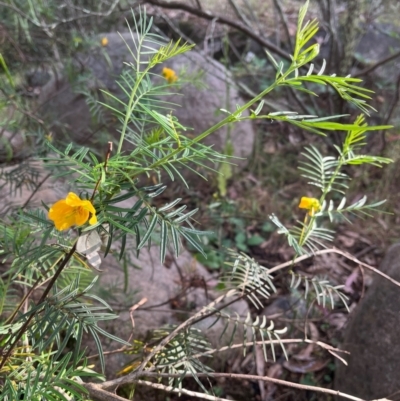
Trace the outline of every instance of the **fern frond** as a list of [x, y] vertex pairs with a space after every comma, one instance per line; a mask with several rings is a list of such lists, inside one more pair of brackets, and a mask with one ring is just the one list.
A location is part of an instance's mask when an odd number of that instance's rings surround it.
[[231, 249], [228, 249], [228, 256], [231, 260], [226, 261], [225, 264], [231, 267], [231, 272], [227, 274], [224, 280], [227, 288], [235, 289], [247, 297], [253, 304], [256, 308], [263, 307], [263, 304], [259, 298], [268, 299], [272, 292], [276, 292], [276, 289], [272, 281], [273, 277], [268, 274], [268, 269], [258, 263], [252, 258], [241, 252], [239, 253]]
[[[332, 156], [324, 157], [321, 154], [314, 146], [304, 148], [305, 152], [301, 154], [306, 157], [310, 162], [300, 161], [301, 165], [298, 169], [304, 172], [301, 176], [313, 180], [308, 183], [310, 184], [319, 187], [322, 193], [328, 193], [332, 190], [343, 193], [343, 189], [347, 189], [346, 181], [350, 179], [346, 174], [337, 172], [338, 160]], [[336, 180], [332, 180], [333, 176]]]
[[150, 59], [149, 64], [150, 68], [152, 68], [156, 65], [164, 62], [171, 58], [184, 53], [192, 49], [195, 46], [187, 43], [181, 44], [181, 39], [175, 42], [171, 42], [164, 46], [160, 47], [155, 55]]
[[379, 207], [387, 201], [384, 200], [369, 204], [366, 204], [367, 196], [361, 197], [361, 199], [346, 207], [345, 206], [346, 202], [346, 198], [344, 196], [337, 207], [335, 207], [334, 202], [330, 199], [328, 207], [325, 201], [321, 208], [321, 211], [316, 214], [316, 216], [329, 216], [330, 220], [333, 221], [335, 217], [339, 215], [344, 217], [350, 224], [352, 222], [343, 215], [346, 213], [357, 215], [364, 215], [369, 217], [373, 217], [370, 212], [380, 212]]
[[233, 316], [226, 312], [210, 308], [210, 311], [214, 312], [218, 320], [222, 319], [226, 321], [225, 326], [221, 333], [220, 337], [221, 339], [229, 329], [229, 327], [233, 326], [229, 336], [228, 347], [233, 344], [235, 335], [239, 326], [242, 328], [243, 342], [243, 352], [246, 356], [246, 347], [245, 345], [248, 341], [248, 336], [250, 333], [254, 347], [257, 341], [261, 340], [263, 348], [264, 357], [266, 361], [268, 360], [267, 351], [267, 346], [269, 347], [271, 352], [273, 361], [276, 361], [275, 342], [272, 340], [277, 340], [287, 360], [288, 359], [285, 347], [281, 340], [281, 335], [287, 333], [287, 328], [279, 329], [275, 329], [275, 325], [273, 321], [267, 322], [267, 319], [265, 315], [261, 316], [257, 316], [253, 322], [250, 312], [243, 321], [239, 315]]
[[326, 248], [325, 242], [332, 242], [334, 238], [332, 234], [336, 233], [332, 230], [316, 226], [318, 225], [315, 219], [308, 224], [302, 222], [298, 222], [300, 226], [298, 227], [294, 227], [291, 231], [293, 236], [298, 239], [299, 244], [304, 248], [305, 247], [309, 249], [310, 253], [313, 253], [318, 250], [322, 248]]
[[287, 238], [289, 246], [293, 248], [297, 255], [300, 255], [307, 254], [307, 251], [299, 244], [298, 240], [299, 236], [292, 233], [282, 224], [275, 214], [273, 214], [269, 216], [269, 217], [272, 223], [276, 225], [278, 228], [277, 232], [278, 234], [282, 234]]
[[309, 278], [303, 275], [297, 274], [292, 271], [290, 273], [292, 277], [290, 285], [291, 288], [296, 289], [303, 283], [304, 289], [304, 297], [307, 298], [311, 290], [314, 290], [315, 294], [317, 303], [325, 308], [328, 299], [333, 310], [335, 307], [335, 297], [339, 298], [343, 303], [349, 312], [349, 309], [347, 304], [348, 298], [344, 293], [340, 291], [345, 285], [332, 286], [328, 280], [320, 279], [316, 277]]
[[[169, 382], [170, 385], [178, 388], [182, 388], [182, 381], [186, 374], [190, 373], [204, 391], [208, 392], [197, 376], [197, 373], [210, 373], [214, 371], [207, 365], [200, 361], [201, 356], [212, 357], [208, 354], [212, 349], [210, 344], [200, 330], [194, 327], [188, 327], [178, 333], [155, 357], [156, 365], [161, 372], [166, 372], [172, 374], [177, 374], [182, 376], [175, 379], [170, 377]], [[173, 326], [168, 326], [154, 331], [153, 335], [153, 340], [158, 341], [170, 334], [176, 328]]]

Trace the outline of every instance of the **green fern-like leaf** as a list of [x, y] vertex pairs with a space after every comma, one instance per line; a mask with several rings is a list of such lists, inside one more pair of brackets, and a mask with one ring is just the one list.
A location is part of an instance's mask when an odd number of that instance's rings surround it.
[[228, 289], [229, 288], [235, 289], [239, 292], [246, 295], [249, 300], [258, 308], [263, 306], [261, 299], [268, 299], [272, 292], [277, 292], [272, 281], [273, 277], [268, 274], [268, 269], [262, 266], [254, 260], [254, 259], [243, 253], [238, 253], [234, 250], [228, 249], [228, 255], [229, 259], [224, 263], [232, 269], [226, 276], [224, 281]]
[[340, 291], [345, 285], [332, 286], [328, 280], [320, 279], [316, 277], [309, 278], [303, 275], [297, 274], [290, 272], [292, 277], [290, 287], [294, 289], [299, 288], [300, 284], [303, 283], [304, 289], [304, 297], [307, 298], [310, 292], [310, 291], [314, 290], [316, 302], [324, 307], [325, 307], [328, 300], [333, 310], [335, 307], [335, 297], [340, 299], [343, 303], [349, 312], [349, 309], [347, 304], [348, 298], [344, 293]]

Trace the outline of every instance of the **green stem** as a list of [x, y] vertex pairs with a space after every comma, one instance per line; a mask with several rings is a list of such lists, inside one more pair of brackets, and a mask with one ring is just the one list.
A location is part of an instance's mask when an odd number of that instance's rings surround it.
[[[342, 155], [339, 159], [338, 164], [330, 180], [329, 181], [328, 185], [326, 185], [322, 194], [319, 200], [320, 204], [322, 205], [327, 195], [331, 190], [336, 178], [340, 171], [343, 165], [343, 158]], [[311, 216], [311, 218], [307, 225], [308, 226], [304, 226], [299, 240], [299, 245], [303, 247], [305, 240], [303, 239], [307, 236], [303, 234], [306, 234], [312, 226], [314, 222], [316, 217], [315, 216]], [[297, 254], [296, 257], [298, 256]]]
[[[238, 109], [230, 115], [211, 127], [195, 138], [193, 139], [193, 143], [197, 143], [201, 141], [208, 136], [213, 133], [220, 128], [227, 124], [236, 120], [236, 116], [239, 115], [258, 101], [259, 101], [270, 92], [280, 85], [285, 78], [286, 74], [254, 98]], [[169, 154], [148, 167], [150, 169], [156, 168], [163, 164], [167, 161], [173, 156], [180, 152], [184, 148], [178, 147]]]
[[[33, 318], [37, 314], [41, 312], [37, 310], [36, 314], [32, 314], [28, 316], [28, 317], [20, 329], [16, 332], [15, 337], [10, 335], [9, 342], [10, 344], [7, 350], [3, 353], [3, 357], [0, 363], [0, 370], [5, 364], [12, 353], [18, 342], [26, 331], [29, 325]], [[73, 256], [76, 250], [76, 242], [75, 242], [68, 254], [65, 257], [60, 264], [60, 265], [36, 305], [42, 304], [45, 300], [51, 289], [54, 285], [57, 279], [69, 261]], [[14, 338], [14, 340], [11, 344], [11, 342]], [[9, 344], [7, 343], [5, 347]]]
[[134, 101], [135, 96], [138, 88], [141, 82], [148, 72], [150, 68], [149, 69], [149, 65], [141, 74], [139, 70], [138, 70], [136, 76], [137, 74], [137, 78], [134, 86], [131, 92], [126, 112], [125, 117], [117, 150], [117, 154], [121, 153], [122, 147], [125, 137], [128, 124], [131, 114], [133, 111], [135, 107], [138, 102], [139, 98]]

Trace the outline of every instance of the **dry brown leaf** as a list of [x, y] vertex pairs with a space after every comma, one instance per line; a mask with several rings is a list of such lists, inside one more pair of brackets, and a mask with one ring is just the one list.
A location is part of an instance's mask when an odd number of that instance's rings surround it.
[[[261, 346], [257, 345], [255, 349], [256, 357], [256, 371], [258, 376], [264, 376], [265, 368], [265, 362], [263, 350]], [[265, 382], [261, 380], [258, 381], [260, 391], [261, 399], [263, 401], [267, 401], [267, 393], [265, 387]]]
[[347, 322], [349, 315], [344, 313], [333, 313], [335, 314], [330, 314], [327, 319], [327, 321], [331, 327], [332, 326], [335, 330], [339, 330], [343, 329], [343, 328]]
[[[282, 365], [278, 363], [274, 363], [268, 368], [267, 373], [266, 375], [271, 378], [275, 378], [278, 379], [282, 376], [283, 370]], [[269, 382], [266, 383], [266, 388], [267, 392], [266, 397], [268, 399], [273, 399], [272, 397], [275, 392], [277, 388], [277, 385], [273, 383]]]
[[353, 247], [355, 244], [357, 239], [353, 238], [343, 235], [339, 235], [338, 234], [337, 239], [344, 247], [349, 248]]
[[283, 362], [283, 367], [284, 367], [291, 372], [296, 373], [306, 373], [315, 372], [321, 370], [325, 367], [326, 367], [330, 360], [317, 360], [315, 359], [310, 361], [296, 362], [292, 360]]
[[357, 266], [353, 271], [347, 278], [345, 282], [345, 285], [343, 290], [348, 293], [354, 293], [354, 291], [352, 287], [352, 284], [355, 283], [359, 276], [359, 269]]

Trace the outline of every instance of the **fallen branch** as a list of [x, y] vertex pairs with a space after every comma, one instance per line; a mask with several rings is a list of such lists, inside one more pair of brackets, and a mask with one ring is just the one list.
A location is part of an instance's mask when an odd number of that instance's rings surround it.
[[191, 14], [207, 20], [212, 20], [216, 19], [220, 23], [230, 26], [242, 32], [265, 48], [274, 53], [284, 58], [289, 61], [292, 60], [289, 54], [288, 54], [277, 46], [267, 40], [262, 38], [259, 33], [240, 23], [220, 15], [215, 15], [208, 11], [203, 10], [189, 6], [187, 4], [175, 2], [165, 2], [157, 0], [142, 0], [142, 4], [149, 4], [163, 8], [172, 9], [177, 9], [185, 11]]
[[[222, 373], [197, 373], [196, 376], [199, 377], [226, 378], [242, 380], [261, 381], [269, 382], [307, 391], [312, 391], [339, 396], [340, 397], [354, 401], [364, 401], [366, 400], [335, 390], [313, 386], [300, 384], [279, 379], [272, 378], [267, 376], [261, 376], [244, 374]], [[180, 393], [212, 401], [227, 401], [227, 399], [217, 397], [202, 393], [190, 391], [182, 388], [177, 388], [147, 381], [140, 380], [136, 380], [135, 383], [161, 390], [174, 393]], [[126, 401], [126, 399], [118, 396], [108, 391], [101, 389], [106, 383], [98, 384], [87, 383], [82, 385], [88, 390], [90, 395], [95, 397], [100, 401]], [[177, 378], [182, 378], [182, 374], [176, 374], [141, 372], [141, 376], [154, 377]], [[193, 377], [193, 373], [186, 373], [184, 377]]]
[[292, 266], [297, 263], [312, 257], [324, 254], [334, 253], [339, 254], [352, 261], [368, 269], [390, 281], [397, 286], [400, 287], [400, 283], [384, 273], [377, 269], [359, 260], [353, 256], [349, 253], [340, 250], [335, 248], [328, 248], [330, 249], [325, 249], [314, 252], [315, 253], [300, 256], [295, 259], [291, 261], [286, 262], [269, 269], [268, 273], [270, 274], [286, 267]]

